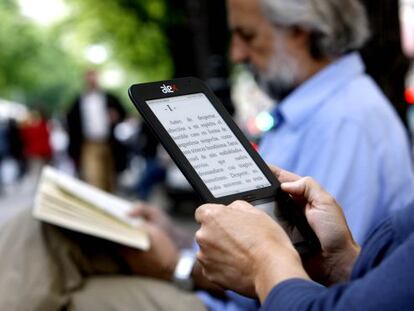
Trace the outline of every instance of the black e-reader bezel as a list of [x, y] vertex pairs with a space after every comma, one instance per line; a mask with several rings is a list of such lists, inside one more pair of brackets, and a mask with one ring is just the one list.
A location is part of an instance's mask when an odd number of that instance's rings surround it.
[[[280, 183], [275, 177], [267, 165], [254, 149], [251, 144], [233, 120], [231, 116], [214, 94], [201, 80], [191, 77], [148, 83], [132, 85], [129, 89], [129, 96], [136, 108], [139, 112], [146, 123], [174, 161], [183, 174], [204, 202], [224, 204], [228, 204], [236, 200], [242, 200], [250, 202], [261, 203], [274, 201], [280, 187]], [[196, 94], [203, 93], [211, 103], [262, 172], [269, 182], [271, 186], [266, 187], [233, 194], [216, 198], [210, 191], [164, 127], [152, 111], [147, 101], [174, 97], [179, 96]]]

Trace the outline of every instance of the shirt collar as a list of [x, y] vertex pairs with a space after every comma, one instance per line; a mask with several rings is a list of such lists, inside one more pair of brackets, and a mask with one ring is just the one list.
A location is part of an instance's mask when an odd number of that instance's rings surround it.
[[278, 110], [283, 117], [284, 123], [289, 126], [296, 127], [300, 125], [306, 118], [322, 106], [326, 98], [339, 88], [358, 75], [362, 74], [366, 70], [359, 52], [354, 52], [341, 57], [317, 73], [297, 88], [274, 108], [273, 115]]

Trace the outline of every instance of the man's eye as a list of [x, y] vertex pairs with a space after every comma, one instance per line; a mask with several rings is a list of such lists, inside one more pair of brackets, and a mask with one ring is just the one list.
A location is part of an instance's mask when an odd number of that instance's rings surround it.
[[248, 42], [252, 41], [256, 36], [256, 33], [253, 31], [248, 31], [240, 28], [236, 28], [233, 33], [239, 36], [243, 41]]
[[252, 32], [240, 32], [240, 35], [243, 40], [247, 42], [248, 42], [252, 41], [255, 37], [255, 34]]

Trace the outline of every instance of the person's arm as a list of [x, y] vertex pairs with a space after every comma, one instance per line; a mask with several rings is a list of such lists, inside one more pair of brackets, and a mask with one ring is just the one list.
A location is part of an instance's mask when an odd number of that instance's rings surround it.
[[301, 264], [300, 258], [283, 229], [266, 214], [243, 201], [237, 201], [227, 206], [208, 204], [199, 207], [196, 212], [196, 220], [202, 225], [196, 234], [196, 240], [200, 247], [197, 257], [207, 279], [214, 283], [243, 295], [251, 297], [258, 297], [263, 300], [274, 286], [283, 281], [292, 278], [310, 279]]
[[[193, 234], [173, 224], [168, 215], [159, 208], [143, 202], [137, 202], [134, 209], [129, 215], [131, 217], [140, 217], [146, 220], [149, 227], [150, 236], [152, 241], [152, 248], [147, 252], [143, 252], [131, 249], [124, 251], [125, 258], [132, 272], [136, 274], [154, 277], [166, 280], [172, 280], [175, 268], [177, 264], [179, 256], [179, 249], [188, 249], [193, 248], [194, 236]], [[202, 272], [201, 267], [197, 261], [193, 268], [191, 275], [196, 289], [202, 289], [221, 296], [224, 292], [222, 288], [206, 279]]]
[[[174, 273], [177, 266], [180, 255], [180, 252], [175, 243], [167, 233], [158, 226], [147, 224], [146, 229], [149, 234], [151, 241], [151, 248], [147, 251], [142, 251], [131, 248], [122, 248], [121, 253], [129, 269], [133, 274], [143, 276], [169, 281], [173, 281]], [[224, 295], [224, 290], [219, 286], [209, 281], [204, 275], [198, 262], [196, 262], [192, 270], [191, 277], [193, 281], [194, 288], [204, 290], [219, 296]]]
[[324, 285], [330, 285], [342, 281], [346, 281], [350, 278], [352, 267], [359, 253], [360, 249], [359, 245], [355, 242], [349, 229], [342, 210], [332, 196], [326, 192], [312, 178], [304, 178], [302, 182], [299, 176], [276, 167], [270, 167], [276, 177], [282, 184], [282, 189], [287, 192], [297, 201], [299, 205], [304, 204], [309, 207], [304, 209], [306, 218], [315, 232], [321, 243], [321, 251], [301, 259], [305, 269], [312, 279]]
[[[308, 281], [296, 279], [292, 279], [279, 284], [273, 288], [263, 303], [262, 311], [278, 310], [282, 311], [287, 310], [406, 310], [411, 309], [414, 304], [414, 284], [412, 281], [414, 277], [414, 265], [412, 259], [412, 255], [414, 248], [414, 236], [411, 236], [408, 240], [399, 246], [391, 255], [379, 262], [377, 267], [371, 270], [361, 278], [329, 288], [322, 287], [321, 285]], [[377, 244], [382, 241], [376, 241]]]
[[207, 279], [203, 273], [202, 268], [202, 267], [198, 261], [197, 261], [194, 266], [191, 275], [194, 282], [194, 285], [195, 289], [198, 289], [206, 291], [215, 295], [216, 296], [225, 296], [225, 291], [222, 287], [217, 284], [214, 283]]
[[[257, 295], [263, 302], [273, 287], [284, 281], [295, 278], [310, 280], [302, 265], [300, 258], [283, 229], [267, 215], [245, 202], [237, 201], [226, 207], [213, 204], [207, 204], [198, 208], [196, 212], [196, 220], [201, 223], [201, 228], [196, 234], [196, 239], [200, 247], [198, 259], [207, 278], [214, 283], [242, 294], [253, 296]], [[297, 201], [303, 203], [305, 214], [310, 225], [320, 240], [325, 260], [321, 261], [318, 268], [320, 272], [332, 280], [345, 279], [349, 278], [351, 268], [359, 252], [359, 248], [352, 238], [340, 208], [332, 197], [327, 193], [311, 178], [302, 178], [280, 170], [274, 169], [276, 176], [283, 182], [282, 189], [286, 191]]]
[[144, 219], [145, 221], [158, 227], [167, 233], [178, 248], [181, 249], [192, 248], [194, 236], [192, 233], [182, 228], [175, 225], [164, 211], [161, 209], [145, 202], [136, 202], [133, 210], [129, 214], [130, 217], [139, 217]]
[[[386, 237], [387, 221], [382, 225], [366, 247], [377, 251], [363, 252], [358, 264], [364, 266], [364, 262], [369, 263], [374, 256], [377, 262], [375, 266], [353, 280], [349, 280], [350, 271], [359, 252], [359, 248], [353, 240], [337, 205], [331, 197], [310, 178], [304, 178], [296, 181], [283, 183], [281, 187], [297, 200], [305, 199], [305, 212], [308, 220], [321, 242], [322, 248], [326, 251], [327, 259], [331, 258], [333, 262], [347, 254], [353, 254], [343, 261], [338, 261], [339, 267], [329, 265], [329, 261], [320, 262], [321, 269], [331, 268], [332, 277], [348, 281], [329, 288], [310, 281], [295, 252], [283, 231], [264, 214], [245, 202], [236, 202], [226, 207], [210, 204], [200, 207], [196, 213], [196, 218], [202, 225], [196, 236], [201, 249], [198, 255], [204, 273], [209, 280], [222, 286], [244, 294], [257, 295], [263, 304], [262, 311], [279, 310], [406, 310], [414, 305], [414, 282], [414, 264], [412, 260], [412, 254], [414, 250], [414, 234], [391, 252], [380, 256], [378, 250], [387, 249], [386, 244], [392, 243]], [[413, 217], [412, 210], [405, 217]], [[283, 171], [279, 173], [279, 177], [284, 175]], [[381, 247], [371, 247], [377, 245]]]

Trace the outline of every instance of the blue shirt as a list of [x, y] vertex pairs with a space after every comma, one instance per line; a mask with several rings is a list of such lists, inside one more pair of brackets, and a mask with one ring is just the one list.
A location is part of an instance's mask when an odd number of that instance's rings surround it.
[[361, 243], [370, 227], [386, 217], [389, 212], [414, 201], [414, 177], [407, 135], [398, 117], [388, 101], [371, 78], [364, 73], [365, 68], [358, 53], [352, 53], [342, 57], [315, 75], [299, 87], [277, 106], [283, 120], [280, 126], [265, 135], [260, 146], [260, 152], [266, 163], [273, 164], [302, 176], [310, 176], [317, 180], [325, 189], [335, 197], [344, 210], [346, 218], [355, 239]]
[[[275, 108], [273, 114], [279, 116], [282, 121], [275, 129], [265, 134], [260, 146], [260, 153], [266, 162], [280, 167], [302, 176], [311, 176], [336, 198], [344, 210], [347, 221], [356, 240], [361, 244], [370, 226], [386, 218], [390, 211], [405, 206], [414, 201], [414, 177], [406, 132], [391, 105], [371, 78], [364, 73], [365, 68], [358, 53], [352, 53], [342, 57], [319, 72], [296, 89]], [[207, 294], [200, 294], [200, 298], [212, 311], [257, 310], [257, 305], [255, 301], [240, 299], [234, 294], [227, 303], [217, 300]]]
[[354, 266], [351, 281], [328, 288], [322, 286], [311, 281], [296, 279], [287, 280], [274, 287], [266, 299], [261, 309], [261, 311], [308, 310], [414, 310], [414, 263], [413, 259], [414, 249], [414, 204], [407, 208], [396, 212], [391, 218], [385, 221], [374, 230], [363, 246], [361, 253]]

